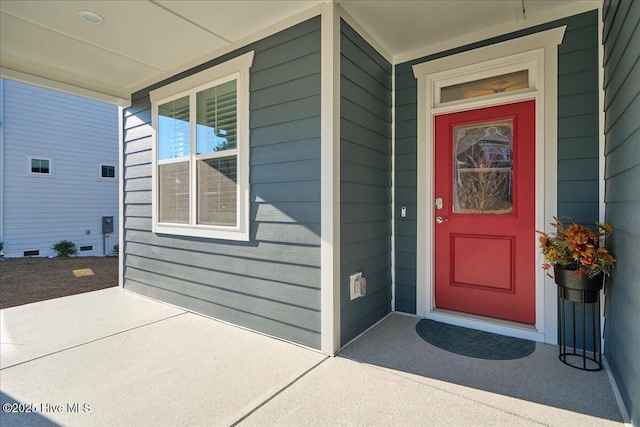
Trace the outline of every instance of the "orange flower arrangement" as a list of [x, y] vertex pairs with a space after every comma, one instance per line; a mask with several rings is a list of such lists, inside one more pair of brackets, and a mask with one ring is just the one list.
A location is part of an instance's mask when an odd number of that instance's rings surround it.
[[612, 226], [604, 223], [596, 223], [598, 228], [597, 232], [587, 227], [574, 222], [565, 228], [558, 218], [554, 217], [555, 223], [550, 224], [557, 230], [553, 233], [537, 232], [540, 234], [539, 243], [546, 261], [542, 267], [547, 270], [554, 266], [567, 270], [574, 270], [586, 274], [591, 278], [595, 277], [602, 273], [609, 276], [615, 263], [615, 257], [605, 248], [600, 246], [600, 241], [613, 232]]

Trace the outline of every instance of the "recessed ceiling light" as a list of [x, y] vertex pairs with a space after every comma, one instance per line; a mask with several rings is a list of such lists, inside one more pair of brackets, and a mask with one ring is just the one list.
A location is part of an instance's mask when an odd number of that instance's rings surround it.
[[76, 13], [80, 16], [80, 18], [89, 23], [94, 24], [101, 24], [105, 22], [105, 19], [100, 15], [94, 12], [86, 10], [81, 10]]

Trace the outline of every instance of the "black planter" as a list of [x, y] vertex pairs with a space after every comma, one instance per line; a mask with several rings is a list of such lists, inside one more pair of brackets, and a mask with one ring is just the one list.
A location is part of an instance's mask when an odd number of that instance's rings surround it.
[[587, 274], [576, 272], [578, 271], [566, 270], [554, 266], [554, 278], [555, 282], [558, 286], [558, 296], [563, 299], [573, 302], [595, 303], [598, 299], [598, 295], [603, 283], [603, 275], [601, 274], [593, 278], [589, 278]]

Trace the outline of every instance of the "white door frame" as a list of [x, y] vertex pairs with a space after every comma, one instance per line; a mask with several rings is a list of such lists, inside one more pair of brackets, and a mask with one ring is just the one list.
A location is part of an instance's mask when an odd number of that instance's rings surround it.
[[[537, 230], [545, 230], [557, 212], [557, 70], [558, 64], [557, 47], [562, 41], [566, 26], [549, 30], [415, 65], [413, 69], [418, 82], [417, 195], [417, 286], [416, 305], [417, 315], [452, 324], [553, 344], [557, 343], [557, 306], [556, 287], [540, 268], [536, 268], [536, 323], [533, 328], [510, 322], [439, 310], [435, 310], [434, 297], [434, 166], [434, 123], [435, 115], [533, 99], [536, 103], [536, 135], [535, 224]], [[440, 104], [439, 87], [509, 73], [515, 67], [529, 69], [529, 89]], [[537, 246], [537, 238], [530, 243]]]

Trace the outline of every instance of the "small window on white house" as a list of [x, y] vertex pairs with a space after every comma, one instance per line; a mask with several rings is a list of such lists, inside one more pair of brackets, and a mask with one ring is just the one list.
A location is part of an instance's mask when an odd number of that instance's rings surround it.
[[34, 174], [51, 174], [50, 165], [50, 159], [44, 159], [30, 158], [30, 172]]
[[151, 92], [153, 111], [153, 123], [157, 138], [154, 146], [153, 221], [154, 232], [237, 240], [248, 240], [249, 212], [249, 71], [253, 58], [253, 52], [246, 54]]
[[109, 165], [101, 165], [101, 177], [104, 178], [115, 179], [115, 166]]

